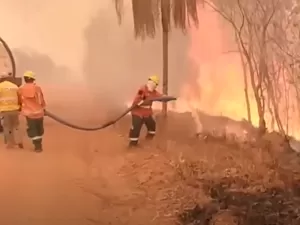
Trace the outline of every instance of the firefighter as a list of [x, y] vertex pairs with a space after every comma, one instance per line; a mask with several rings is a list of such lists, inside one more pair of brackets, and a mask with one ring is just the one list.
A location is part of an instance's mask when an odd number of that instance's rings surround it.
[[42, 144], [42, 140], [44, 133], [44, 116], [45, 102], [42, 90], [40, 86], [35, 83], [35, 74], [31, 71], [26, 71], [23, 76], [24, 78], [25, 84], [19, 88], [19, 94], [21, 101], [21, 110], [26, 119], [27, 125], [27, 136], [31, 139], [34, 146], [34, 150], [37, 152], [43, 152]]
[[129, 147], [137, 146], [140, 134], [141, 129], [144, 123], [146, 125], [147, 131], [146, 139], [151, 140], [155, 136], [156, 128], [156, 123], [153, 117], [152, 102], [147, 102], [147, 100], [154, 97], [158, 97], [163, 96], [156, 89], [159, 84], [159, 80], [158, 76], [154, 75], [149, 77], [147, 84], [142, 86], [138, 91], [133, 101], [133, 105], [137, 104], [140, 105], [136, 107], [131, 111], [132, 117], [132, 126], [129, 133], [130, 142], [129, 143]]
[[5, 143], [7, 146], [7, 148], [12, 148], [17, 144], [19, 148], [23, 148], [21, 133], [19, 127], [20, 122], [19, 120], [20, 100], [18, 94], [18, 86], [13, 83], [9, 81], [10, 77], [8, 73], [3, 73], [0, 77], [0, 110], [2, 119], [2, 123]]

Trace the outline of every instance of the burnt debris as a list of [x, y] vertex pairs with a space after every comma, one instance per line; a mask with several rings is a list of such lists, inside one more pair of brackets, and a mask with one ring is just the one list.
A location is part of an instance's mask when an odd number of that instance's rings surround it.
[[[201, 225], [221, 224], [252, 225], [300, 225], [300, 184], [294, 186], [288, 190], [277, 188], [271, 188], [261, 192], [250, 193], [242, 190], [237, 191], [231, 188], [234, 181], [226, 183], [222, 182], [218, 184], [213, 184], [209, 183], [204, 185], [207, 193], [213, 199], [210, 203], [203, 206], [196, 205], [193, 209], [187, 209], [178, 216], [179, 223], [182, 225]], [[231, 222], [225, 222], [229, 217], [231, 217]], [[224, 222], [217, 223], [218, 218]]]

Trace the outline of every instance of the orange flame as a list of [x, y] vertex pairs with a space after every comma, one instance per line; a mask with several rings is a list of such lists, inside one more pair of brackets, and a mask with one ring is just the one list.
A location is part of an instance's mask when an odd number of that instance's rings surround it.
[[[200, 109], [203, 111], [212, 115], [220, 115], [229, 117], [236, 120], [247, 119], [247, 110], [244, 91], [244, 79], [242, 65], [238, 51], [235, 42], [227, 37], [234, 36], [226, 31], [218, 14], [214, 12], [201, 9], [199, 21], [200, 21], [198, 29], [194, 28], [190, 29], [190, 47], [189, 56], [192, 70], [190, 76], [191, 80], [188, 81], [182, 89], [181, 98], [176, 105], [176, 111], [182, 112], [191, 110], [191, 107]], [[291, 123], [291, 117], [295, 122], [299, 122], [297, 109], [296, 111], [292, 106], [289, 110], [289, 119], [281, 119], [285, 129], [289, 123], [289, 129], [288, 134], [298, 137], [300, 136], [298, 123]], [[249, 98], [251, 109], [252, 124], [258, 126], [259, 119], [255, 99], [249, 82]], [[279, 111], [282, 118], [287, 118], [287, 111], [285, 107], [284, 99], [282, 97]], [[267, 111], [265, 117], [269, 130], [272, 129], [271, 125], [272, 117]], [[289, 90], [289, 98], [294, 101], [290, 101], [290, 105], [293, 106], [292, 102], [295, 103], [295, 94], [291, 94]], [[282, 92], [284, 87], [281, 80]], [[274, 130], [278, 130], [275, 126]]]

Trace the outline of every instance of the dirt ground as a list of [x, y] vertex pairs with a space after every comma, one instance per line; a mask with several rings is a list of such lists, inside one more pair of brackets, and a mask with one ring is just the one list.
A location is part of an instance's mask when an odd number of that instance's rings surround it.
[[[25, 140], [25, 150], [13, 149], [7, 151], [1, 143], [0, 152], [0, 217], [2, 225], [84, 225], [105, 224], [116, 225], [129, 224], [133, 225], [164, 224], [237, 224], [235, 217], [244, 218], [241, 214], [232, 214], [231, 207], [244, 208], [248, 213], [251, 201], [259, 205], [260, 199], [274, 199], [274, 194], [263, 198], [257, 193], [268, 193], [269, 188], [277, 188], [280, 196], [289, 193], [288, 197], [282, 197], [276, 203], [272, 202], [269, 204], [278, 205], [285, 201], [292, 205], [294, 210], [300, 206], [296, 191], [300, 190], [295, 184], [298, 178], [299, 160], [292, 154], [283, 154], [279, 147], [273, 152], [267, 151], [270, 147], [242, 149], [216, 141], [210, 142], [198, 140], [193, 135], [192, 123], [182, 115], [176, 115], [167, 122], [158, 119], [160, 135], [151, 142], [142, 141], [142, 148], [132, 150], [126, 149], [129, 120], [125, 119], [113, 127], [98, 132], [83, 132], [70, 129], [48, 119], [45, 121], [46, 130], [44, 147], [45, 151], [40, 154], [32, 152], [30, 142]], [[288, 224], [300, 224], [295, 212], [287, 211], [292, 218]], [[242, 189], [254, 196], [243, 197], [235, 194]], [[258, 225], [268, 224], [262, 222], [255, 217], [247, 216]], [[242, 225], [252, 223], [243, 219]], [[285, 212], [286, 208], [278, 208], [279, 212]], [[276, 210], [269, 209], [272, 213], [276, 215]], [[265, 212], [263, 207], [258, 210]], [[286, 224], [284, 223], [269, 223], [273, 224]], [[235, 196], [235, 200], [230, 199]]]
[[[25, 150], [5, 149], [1, 142], [0, 159], [0, 189], [1, 209], [0, 214], [1, 224], [14, 225], [41, 225], [54, 224], [59, 225], [72, 224], [76, 225], [93, 224], [152, 224], [157, 218], [155, 200], [148, 198], [147, 191], [142, 188], [139, 182], [145, 182], [150, 176], [148, 169], [144, 169], [142, 173], [137, 172], [141, 177], [135, 175], [135, 163], [147, 163], [156, 152], [146, 148], [134, 150], [126, 150], [128, 123], [122, 127], [108, 129], [96, 132], [83, 132], [64, 127], [49, 119], [46, 119], [45, 126], [46, 131], [44, 143], [44, 152], [40, 154], [35, 153], [31, 151], [32, 146], [25, 136]], [[159, 180], [164, 177], [155, 177]]]

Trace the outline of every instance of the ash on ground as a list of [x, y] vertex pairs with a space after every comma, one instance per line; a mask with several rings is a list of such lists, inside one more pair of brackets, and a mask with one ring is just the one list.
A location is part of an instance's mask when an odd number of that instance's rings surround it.
[[[252, 193], [240, 190], [235, 190], [231, 187], [237, 185], [234, 179], [226, 179], [221, 182], [214, 184], [207, 182], [204, 185], [207, 193], [212, 199], [211, 203], [201, 206], [197, 205], [191, 209], [187, 209], [178, 216], [179, 223], [182, 225], [210, 225], [214, 224], [239, 225], [296, 225], [300, 224], [300, 185], [298, 184], [293, 186], [293, 188], [286, 190], [278, 188], [272, 188], [259, 192]], [[245, 181], [244, 188], [248, 188]]]

